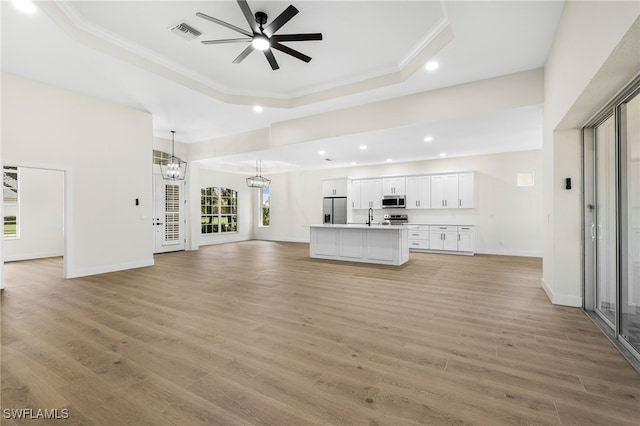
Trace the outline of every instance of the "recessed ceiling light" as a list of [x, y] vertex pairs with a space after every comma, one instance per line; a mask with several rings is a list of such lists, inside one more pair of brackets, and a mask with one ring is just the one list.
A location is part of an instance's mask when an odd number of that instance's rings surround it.
[[35, 13], [37, 9], [34, 3], [30, 0], [12, 0], [13, 5], [19, 10], [23, 12], [31, 14]]
[[424, 139], [425, 142], [429, 142], [433, 141], [433, 137], [431, 136], [426, 136]]
[[438, 155], [441, 157], [446, 157], [447, 154], [443, 152]]
[[263, 111], [263, 107], [259, 105], [257, 105], [253, 107], [254, 112], [259, 113]]
[[318, 154], [321, 155], [325, 155], [326, 153], [326, 151], [322, 150], [318, 151]]
[[425, 65], [425, 69], [428, 71], [432, 71], [436, 70], [439, 66], [439, 63], [435, 61], [430, 61]]
[[390, 158], [389, 158], [385, 161], [387, 162], [391, 162], [394, 161]]
[[362, 145], [358, 148], [360, 148], [360, 150], [366, 150], [367, 148], [367, 146], [366, 145]]

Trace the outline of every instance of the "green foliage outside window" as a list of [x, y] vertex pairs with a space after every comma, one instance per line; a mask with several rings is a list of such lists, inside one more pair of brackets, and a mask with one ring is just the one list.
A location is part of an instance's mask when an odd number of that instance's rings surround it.
[[227, 232], [237, 232], [237, 213], [238, 209], [237, 202], [237, 191], [227, 188], [213, 187], [201, 188], [201, 234], [211, 234]]

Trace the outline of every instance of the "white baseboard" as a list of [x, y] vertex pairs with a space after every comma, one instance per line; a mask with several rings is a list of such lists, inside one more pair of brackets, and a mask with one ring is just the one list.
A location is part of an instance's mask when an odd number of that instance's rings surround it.
[[283, 242], [301, 243], [305, 243], [309, 244], [309, 240], [308, 239], [304, 239], [288, 238], [284, 237], [286, 238], [270, 238], [266, 239], [262, 238], [253, 238], [253, 240], [260, 241], [264, 241]]
[[430, 253], [441, 254], [453, 255], [468, 256], [474, 256], [475, 252], [454, 251], [450, 250], [435, 250], [427, 249], [413, 248], [409, 248], [409, 252], [414, 252]]
[[543, 278], [541, 281], [541, 287], [545, 292], [552, 304], [557, 305], [567, 306], [574, 307], [582, 307], [583, 303], [582, 297], [578, 296], [554, 293], [549, 287]]
[[226, 243], [233, 242], [247, 241], [251, 239], [248, 234], [233, 234], [229, 235], [211, 236], [200, 237], [199, 243], [198, 241], [199, 246], [213, 245]]
[[146, 267], [154, 265], [153, 257], [149, 259], [118, 264], [105, 265], [96, 267], [77, 269], [70, 268], [66, 272], [64, 277], [68, 279], [100, 274], [138, 268]]
[[64, 251], [57, 251], [53, 252], [47, 252], [35, 253], [23, 254], [7, 255], [2, 259], [6, 262], [29, 260], [54, 257], [60, 257], [64, 255]]
[[508, 256], [531, 257], [537, 257], [542, 258], [544, 253], [536, 251], [511, 250], [484, 249], [478, 249], [474, 252], [477, 254], [500, 255]]

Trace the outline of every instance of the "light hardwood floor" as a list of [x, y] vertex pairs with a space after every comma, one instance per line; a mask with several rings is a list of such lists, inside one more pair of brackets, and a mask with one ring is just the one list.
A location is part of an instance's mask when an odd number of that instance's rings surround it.
[[[204, 247], [199, 251], [156, 255], [154, 267], [63, 281], [61, 258], [5, 264], [6, 288], [2, 296], [2, 408], [69, 408], [70, 419], [49, 422], [53, 424], [150, 425], [401, 425], [408, 424], [433, 425], [567, 424], [640, 425], [640, 377], [579, 309], [551, 305], [540, 287], [541, 259], [478, 255], [474, 257], [411, 253], [410, 262], [400, 268], [308, 259], [307, 244], [252, 241]], [[22, 423], [2, 418], [4, 424]]]

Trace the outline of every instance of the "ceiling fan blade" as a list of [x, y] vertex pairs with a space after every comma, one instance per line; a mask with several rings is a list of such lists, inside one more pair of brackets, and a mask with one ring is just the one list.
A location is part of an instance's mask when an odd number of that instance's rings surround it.
[[281, 44], [277, 42], [273, 42], [275, 43], [272, 43], [272, 48], [279, 50], [292, 56], [303, 61], [308, 63], [312, 58], [298, 51]]
[[202, 13], [199, 12], [195, 14], [197, 16], [228, 28], [238, 32], [245, 35], [249, 37], [253, 37], [253, 33], [250, 32], [238, 27], [218, 19]]
[[305, 34], [292, 34], [274, 35], [270, 38], [277, 42], [303, 41], [322, 40], [322, 33], [307, 33]]
[[234, 64], [238, 64], [242, 62], [254, 49], [253, 45], [251, 43], [247, 48], [240, 53], [233, 61]]
[[264, 29], [264, 33], [269, 37], [272, 35], [280, 28], [285, 24], [299, 12], [294, 6], [290, 5], [268, 25]]
[[234, 39], [229, 39], [211, 40], [201, 41], [201, 43], [206, 45], [215, 44], [235, 43], [238, 42], [250, 42], [253, 40], [250, 38], [238, 38]]
[[268, 50], [264, 50], [264, 53], [271, 66], [272, 70], [276, 70], [280, 68], [271, 49], [266, 49]]
[[254, 33], [259, 33], [259, 27], [256, 21], [256, 19], [250, 8], [245, 0], [236, 0], [247, 22]]

